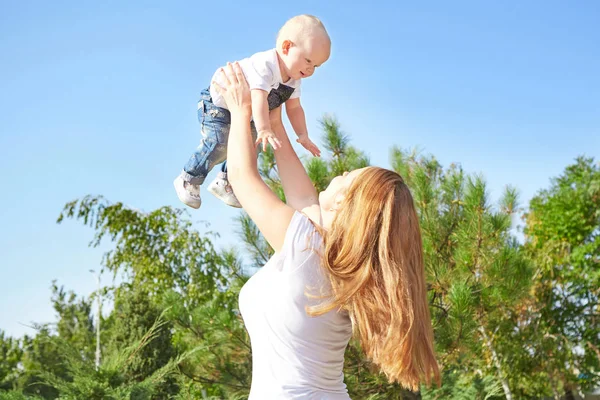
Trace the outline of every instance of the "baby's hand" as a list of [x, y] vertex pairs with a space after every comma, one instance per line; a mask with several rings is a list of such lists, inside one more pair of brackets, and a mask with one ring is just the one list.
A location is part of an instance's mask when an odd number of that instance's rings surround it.
[[299, 136], [298, 137], [297, 142], [299, 143], [306, 149], [314, 156], [319, 158], [321, 153], [319, 148], [309, 139], [308, 134], [303, 134]]
[[277, 150], [282, 146], [280, 141], [271, 130], [261, 130], [257, 132], [257, 137], [255, 145], [262, 143], [262, 148], [263, 152], [266, 151], [267, 144], [271, 144], [273, 150]]

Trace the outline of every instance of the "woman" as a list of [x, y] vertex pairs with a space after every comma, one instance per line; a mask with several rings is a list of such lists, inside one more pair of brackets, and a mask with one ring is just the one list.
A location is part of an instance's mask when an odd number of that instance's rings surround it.
[[423, 382], [439, 381], [439, 372], [433, 349], [432, 329], [426, 296], [421, 240], [418, 219], [410, 192], [400, 176], [392, 171], [370, 166], [335, 177], [326, 190], [318, 194], [293, 149], [282, 125], [280, 108], [272, 116], [272, 127], [278, 138], [270, 143], [276, 149], [275, 156], [287, 203], [281, 202], [262, 180], [257, 169], [255, 150], [250, 128], [251, 104], [249, 88], [239, 66], [229, 64], [222, 72], [225, 87], [218, 87], [231, 112], [231, 125], [227, 157], [230, 182], [240, 203], [276, 252], [272, 259], [244, 285], [240, 293], [240, 309], [252, 344], [253, 372], [250, 399], [349, 399], [343, 379], [344, 351], [353, 332], [359, 336], [363, 350], [388, 378], [414, 390]]

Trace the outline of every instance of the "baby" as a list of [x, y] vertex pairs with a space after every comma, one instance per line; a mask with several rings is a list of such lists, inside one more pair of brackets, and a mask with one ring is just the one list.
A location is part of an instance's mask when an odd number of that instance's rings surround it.
[[[320, 156], [320, 150], [308, 137], [304, 111], [300, 103], [301, 80], [313, 75], [315, 69], [327, 61], [330, 55], [331, 42], [325, 27], [318, 18], [308, 15], [299, 15], [288, 20], [277, 35], [276, 48], [255, 54], [239, 62], [251, 90], [253, 120], [251, 124], [253, 137], [265, 149], [269, 142], [276, 151], [278, 142], [270, 126], [269, 112], [285, 103], [287, 115], [300, 144], [315, 156]], [[198, 104], [198, 116], [203, 137], [198, 147], [173, 183], [179, 198], [184, 204], [197, 209], [201, 206], [200, 186], [215, 165], [224, 161], [227, 153], [227, 144], [230, 126], [230, 115], [224, 100], [211, 85], [210, 89], [203, 90]], [[232, 207], [241, 207], [227, 180], [226, 163], [223, 163], [222, 170], [217, 177], [208, 187], [208, 191]], [[221, 74], [218, 69], [212, 80], [220, 84]]]

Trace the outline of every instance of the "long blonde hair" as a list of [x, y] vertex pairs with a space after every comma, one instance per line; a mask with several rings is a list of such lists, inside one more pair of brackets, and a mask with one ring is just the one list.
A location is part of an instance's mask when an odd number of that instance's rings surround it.
[[332, 295], [328, 301], [308, 309], [309, 315], [318, 316], [335, 309], [343, 309], [348, 311], [365, 353], [386, 375], [389, 381], [396, 382], [412, 390], [418, 390], [420, 381], [431, 385], [432, 378], [439, 384], [439, 369], [434, 353], [432, 328], [426, 294], [422, 245], [419, 223], [412, 196], [401, 176], [392, 171], [371, 166], [361, 173], [349, 188], [329, 231], [324, 234], [325, 242], [322, 263], [329, 276], [332, 287]]

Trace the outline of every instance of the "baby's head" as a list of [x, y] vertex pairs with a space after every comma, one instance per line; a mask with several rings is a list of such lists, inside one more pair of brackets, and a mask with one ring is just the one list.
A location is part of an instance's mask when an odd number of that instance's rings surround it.
[[288, 20], [280, 30], [277, 37], [276, 49], [285, 67], [287, 74], [293, 79], [300, 79], [309, 77], [313, 74], [315, 69], [327, 61], [330, 55], [331, 43], [329, 36], [322, 22], [316, 17], [309, 15], [299, 15]]

